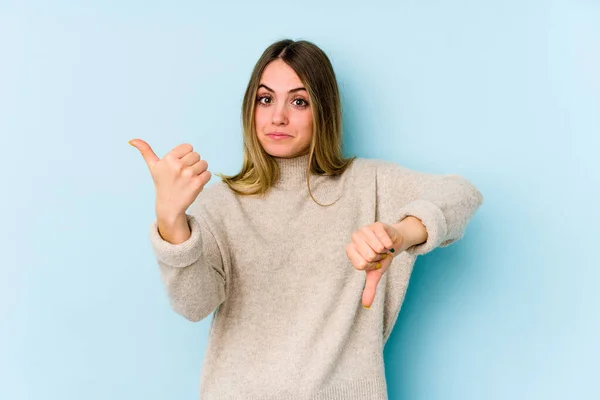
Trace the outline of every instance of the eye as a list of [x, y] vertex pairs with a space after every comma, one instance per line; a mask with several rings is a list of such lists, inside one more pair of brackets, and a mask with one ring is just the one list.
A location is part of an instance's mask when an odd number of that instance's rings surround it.
[[[262, 95], [264, 96], [260, 96], [257, 98], [257, 102], [261, 105], [267, 105], [271, 103], [271, 97], [266, 95]], [[264, 99], [268, 100], [268, 102], [263, 102]]]
[[308, 102], [305, 100], [301, 98], [297, 98], [292, 101], [294, 102], [301, 102], [300, 104], [296, 103], [295, 104], [295, 105], [300, 107], [303, 108], [307, 106], [308, 106]]

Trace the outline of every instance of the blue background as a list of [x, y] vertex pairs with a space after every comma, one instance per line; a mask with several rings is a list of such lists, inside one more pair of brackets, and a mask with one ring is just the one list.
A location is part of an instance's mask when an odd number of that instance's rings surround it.
[[126, 142], [136, 136], [149, 142], [160, 157], [180, 143], [192, 143], [214, 172], [235, 173], [241, 167], [242, 147], [239, 115], [243, 93], [253, 65], [269, 43], [284, 38], [312, 40], [328, 53], [338, 76], [344, 108], [345, 154], [391, 160], [424, 172], [461, 174], [473, 182], [486, 197], [462, 241], [418, 258], [401, 314], [385, 351], [390, 399], [599, 399], [600, 338], [598, 237], [600, 113], [600, 3], [596, 1], [403, 1], [370, 2], [209, 2], [125, 1], [81, 2], [0, 1], [0, 135], [2, 179], [0, 246], [2, 252], [0, 288], [0, 399], [196, 399], [210, 318], [194, 325], [170, 310], [148, 239], [148, 229], [154, 218], [154, 186], [140, 153]]

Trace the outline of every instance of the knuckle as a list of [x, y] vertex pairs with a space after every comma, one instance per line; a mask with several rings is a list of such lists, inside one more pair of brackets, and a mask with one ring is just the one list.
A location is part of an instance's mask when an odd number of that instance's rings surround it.
[[164, 159], [172, 168], [176, 169], [180, 169], [183, 164], [178, 158], [173, 155], [173, 154], [170, 153], [164, 157]]
[[174, 170], [179, 173], [182, 173], [185, 167], [183, 163], [178, 160], [175, 160], [171, 161], [171, 165], [172, 165]]
[[184, 168], [181, 172], [182, 176], [187, 177], [185, 178], [190, 178], [194, 176], [194, 173], [192, 169], [190, 168]]

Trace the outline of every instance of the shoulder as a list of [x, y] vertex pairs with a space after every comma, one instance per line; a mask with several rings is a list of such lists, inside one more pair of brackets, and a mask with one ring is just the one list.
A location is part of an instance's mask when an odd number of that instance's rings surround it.
[[356, 157], [352, 165], [355, 169], [371, 169], [375, 168], [399, 166], [401, 167], [400, 164], [394, 162], [381, 159], [377, 158], [370, 158]]
[[389, 174], [393, 174], [396, 175], [404, 173], [409, 173], [412, 171], [404, 166], [395, 162], [385, 160], [376, 158], [362, 158], [356, 157], [351, 166], [352, 174], [356, 176], [366, 175], [385, 176]]
[[225, 197], [229, 197], [233, 195], [233, 192], [225, 182], [221, 181], [215, 181], [217, 182], [207, 184], [200, 194], [212, 199], [221, 199]]
[[356, 158], [357, 162], [351, 175], [353, 180], [358, 181], [361, 185], [369, 181], [375, 182], [377, 186], [383, 190], [387, 187], [401, 188], [404, 190], [412, 190], [423, 185], [438, 182], [443, 179], [450, 179], [451, 175], [447, 175], [435, 174], [417, 170], [410, 168], [403, 164], [397, 162], [374, 158]]

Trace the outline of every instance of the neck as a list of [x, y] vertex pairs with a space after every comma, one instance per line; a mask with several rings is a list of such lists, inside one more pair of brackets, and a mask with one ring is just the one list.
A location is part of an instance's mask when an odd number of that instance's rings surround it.
[[[307, 171], [309, 158], [309, 154], [306, 154], [290, 158], [273, 157], [277, 164], [279, 169], [279, 179], [274, 185], [274, 187], [281, 188], [299, 188], [306, 185]], [[314, 174], [310, 175], [314, 177]]]

